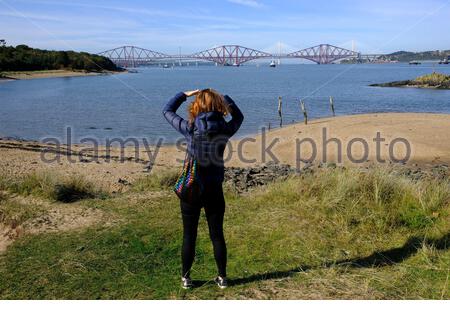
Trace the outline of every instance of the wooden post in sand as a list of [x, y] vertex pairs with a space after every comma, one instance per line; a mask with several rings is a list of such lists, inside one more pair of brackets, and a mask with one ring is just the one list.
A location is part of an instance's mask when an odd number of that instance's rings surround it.
[[280, 127], [282, 127], [282, 98], [280, 95], [278, 98], [278, 114], [280, 118]]
[[307, 125], [308, 121], [308, 117], [306, 108], [303, 100], [300, 101], [300, 102], [302, 113], [303, 111], [304, 121], [305, 125]]
[[335, 115], [334, 102], [334, 100], [332, 96], [330, 96], [330, 97], [330, 107], [334, 118]]

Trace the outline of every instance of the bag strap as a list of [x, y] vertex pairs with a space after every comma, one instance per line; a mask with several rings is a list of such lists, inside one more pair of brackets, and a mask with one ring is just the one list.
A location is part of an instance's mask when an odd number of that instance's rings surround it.
[[191, 156], [195, 159], [195, 155], [193, 154], [189, 154], [189, 150], [193, 151], [194, 153], [194, 133], [193, 135], [195, 125], [195, 121], [193, 121], [190, 125], [188, 132], [189, 136], [189, 146], [187, 146], [186, 155], [185, 161], [188, 160], [188, 157]]

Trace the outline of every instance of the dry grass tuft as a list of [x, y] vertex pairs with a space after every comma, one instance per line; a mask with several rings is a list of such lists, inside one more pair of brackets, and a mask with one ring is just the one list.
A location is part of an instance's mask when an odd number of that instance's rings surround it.
[[5, 175], [0, 176], [0, 190], [6, 190], [9, 192], [24, 195], [32, 195], [41, 197], [52, 200], [68, 203], [89, 198], [105, 197], [106, 193], [92, 183], [87, 181], [83, 177], [75, 176], [63, 177], [53, 173], [45, 171], [47, 172], [37, 172], [21, 177], [13, 177]]

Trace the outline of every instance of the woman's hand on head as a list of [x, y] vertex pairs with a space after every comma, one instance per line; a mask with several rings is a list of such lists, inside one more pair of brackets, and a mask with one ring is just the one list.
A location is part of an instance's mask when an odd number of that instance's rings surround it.
[[188, 91], [184, 92], [184, 94], [188, 97], [190, 97], [196, 95], [201, 91], [197, 89], [198, 90]]

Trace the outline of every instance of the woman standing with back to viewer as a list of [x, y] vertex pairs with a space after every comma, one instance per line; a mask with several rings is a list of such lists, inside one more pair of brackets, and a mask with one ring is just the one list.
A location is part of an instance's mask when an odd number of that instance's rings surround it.
[[[197, 176], [201, 187], [197, 192], [198, 201], [192, 202], [179, 198], [183, 224], [182, 267], [182, 287], [187, 289], [192, 287], [192, 281], [190, 277], [190, 272], [194, 259], [198, 225], [201, 208], [204, 208], [208, 224], [209, 232], [213, 246], [215, 258], [218, 270], [218, 275], [215, 279], [216, 284], [222, 289], [227, 287], [226, 269], [227, 259], [227, 251], [223, 231], [223, 224], [225, 208], [225, 204], [222, 187], [222, 183], [224, 179], [224, 166], [223, 155], [228, 139], [237, 132], [243, 121], [243, 115], [231, 98], [227, 95], [223, 96], [211, 89], [204, 89], [178, 93], [169, 101], [163, 110], [163, 114], [166, 119], [175, 129], [187, 138], [187, 157], [194, 157], [197, 161]], [[189, 120], [185, 120], [175, 112], [186, 99], [195, 95], [195, 99], [188, 108]], [[228, 123], [223, 117], [229, 114], [233, 117]]]

